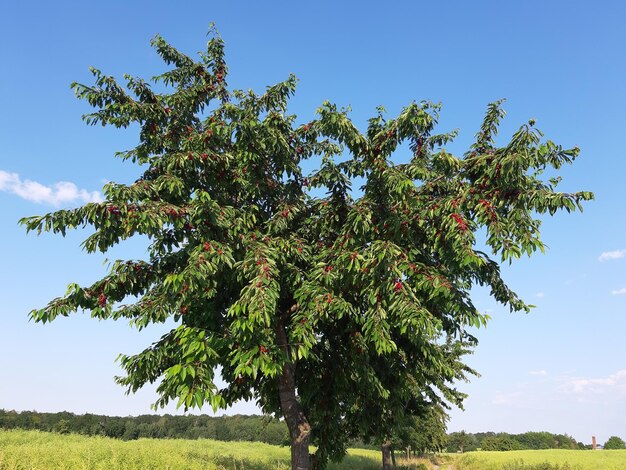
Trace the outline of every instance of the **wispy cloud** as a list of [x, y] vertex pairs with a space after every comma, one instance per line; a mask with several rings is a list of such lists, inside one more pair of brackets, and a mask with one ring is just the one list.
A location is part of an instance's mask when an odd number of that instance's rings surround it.
[[529, 372], [529, 375], [536, 376], [547, 376], [548, 374], [546, 370], [534, 370]]
[[81, 202], [98, 202], [102, 201], [102, 197], [99, 191], [88, 191], [77, 187], [74, 183], [65, 181], [58, 182], [48, 186], [35, 181], [27, 180], [22, 180], [17, 173], [11, 173], [0, 170], [0, 190], [14, 194], [26, 200], [37, 203], [49, 204], [55, 206], [60, 206], [64, 204], [78, 201]]
[[536, 297], [539, 298], [543, 298], [545, 297], [545, 293], [543, 292], [538, 292], [537, 294], [536, 292]]
[[622, 295], [626, 294], [626, 287], [623, 287], [623, 288], [615, 290], [613, 290], [610, 292], [614, 295]]
[[566, 390], [575, 394], [585, 394], [589, 393], [598, 394], [613, 394], [619, 392], [626, 392], [626, 370], [620, 370], [615, 373], [603, 378], [580, 378], [582, 377], [569, 378], [566, 383]]
[[492, 400], [492, 405], [507, 406], [519, 406], [521, 402], [520, 400], [523, 396], [522, 392], [518, 391], [505, 393], [501, 392], [497, 392]]
[[604, 252], [599, 256], [598, 260], [602, 262], [605, 261], [618, 259], [626, 257], [626, 249], [621, 249], [623, 250], [617, 250]]

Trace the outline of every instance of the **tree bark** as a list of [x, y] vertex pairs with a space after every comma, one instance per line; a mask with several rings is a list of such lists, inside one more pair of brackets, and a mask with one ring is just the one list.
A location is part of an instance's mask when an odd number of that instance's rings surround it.
[[390, 448], [390, 449], [392, 464], [395, 469], [397, 466], [397, 464], [395, 456], [395, 451], [393, 447]]
[[[282, 412], [289, 431], [291, 443], [291, 458], [292, 470], [310, 470], [311, 466], [309, 451], [310, 434], [311, 430], [310, 425], [302, 410], [296, 394], [295, 371], [294, 363], [288, 363], [283, 366], [282, 372], [278, 378], [278, 384], [279, 398]], [[278, 343], [285, 352], [289, 353], [287, 336], [283, 324], [279, 321], [276, 328]]]
[[382, 458], [383, 470], [391, 470], [392, 466], [391, 455], [391, 442], [387, 441], [383, 443], [381, 447], [382, 451]]

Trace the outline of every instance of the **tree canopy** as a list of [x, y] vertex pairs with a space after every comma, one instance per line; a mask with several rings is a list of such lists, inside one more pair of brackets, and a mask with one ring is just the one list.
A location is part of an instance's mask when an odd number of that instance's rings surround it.
[[606, 442], [604, 445], [604, 449], [610, 450], [615, 449], [626, 449], [626, 444], [623, 439], [617, 436], [611, 436]]
[[[126, 375], [116, 380], [133, 392], [147, 383], [159, 382], [157, 407], [175, 399], [183, 407], [225, 407], [241, 399], [256, 398], [263, 411], [284, 416], [291, 436], [293, 468], [310, 468], [308, 446], [312, 434], [322, 465], [329, 456], [340, 456], [349, 435], [365, 421], [386, 423], [411, 402], [462, 402], [453, 382], [470, 372], [459, 358], [476, 340], [467, 330], [485, 324], [487, 318], [471, 303], [470, 288], [484, 285], [495, 299], [516, 312], [530, 309], [502, 280], [498, 262], [478, 248], [477, 233], [484, 233], [486, 246], [503, 262], [543, 249], [539, 214], [578, 210], [591, 192], [557, 193], [558, 177], [542, 179], [542, 172], [573, 162], [579, 149], [567, 149], [543, 138], [532, 121], [522, 126], [504, 146], [496, 146], [497, 127], [504, 114], [501, 101], [491, 104], [475, 140], [464, 155], [456, 156], [444, 149], [457, 133], [435, 133], [440, 104], [411, 102], [394, 118], [388, 118], [380, 107], [362, 133], [350, 118], [348, 110], [323, 102], [314, 119], [302, 124], [286, 110], [297, 81], [294, 75], [260, 93], [228, 89], [223, 40], [214, 32], [197, 62], [157, 36], [151, 43], [170, 69], [148, 81], [126, 75], [125, 85], [93, 68], [94, 85], [72, 84], [77, 96], [96, 109], [83, 118], [89, 125], [139, 126], [139, 145], [116, 156], [141, 166], [144, 174], [132, 184], [107, 183], [103, 202], [21, 219], [28, 231], [62, 233], [81, 226], [94, 229], [83, 245], [86, 252], [105, 251], [131, 237], [141, 234], [150, 240], [148, 260], [116, 260], [105, 277], [89, 286], [70, 284], [67, 294], [30, 313], [33, 320], [44, 323], [82, 309], [99, 319], [125, 319], [138, 328], [172, 319], [178, 325], [139, 354], [119, 358]], [[215, 382], [217, 369], [228, 385], [219, 390]], [[315, 170], [304, 173], [303, 162]], [[392, 429], [382, 427], [390, 439]]]

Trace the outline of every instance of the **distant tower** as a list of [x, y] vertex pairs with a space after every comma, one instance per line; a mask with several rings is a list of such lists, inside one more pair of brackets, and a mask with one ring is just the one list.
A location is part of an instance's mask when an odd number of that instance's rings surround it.
[[596, 450], [596, 436], [592, 436], [592, 449], [595, 450]]

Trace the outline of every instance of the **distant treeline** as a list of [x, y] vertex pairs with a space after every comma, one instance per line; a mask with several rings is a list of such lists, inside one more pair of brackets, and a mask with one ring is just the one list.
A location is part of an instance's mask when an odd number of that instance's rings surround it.
[[255, 441], [278, 445], [289, 444], [288, 430], [284, 422], [266, 416], [247, 416], [243, 415], [214, 417], [203, 415], [176, 416], [172, 415], [143, 415], [135, 417], [113, 417], [91, 414], [77, 415], [69, 412], [43, 413], [32, 411], [21, 412], [0, 410], [0, 428], [36, 430], [89, 435], [99, 435], [126, 440], [132, 440], [140, 438], [172, 438], [193, 439], [206, 438], [224, 441]]
[[[91, 414], [77, 415], [69, 412], [43, 413], [32, 411], [17, 412], [0, 409], [0, 429], [20, 429], [89, 435], [99, 435], [126, 440], [132, 440], [140, 438], [170, 438], [193, 439], [205, 438], [226, 441], [250, 441], [263, 442], [276, 445], [289, 445], [288, 431], [284, 422], [271, 417], [254, 415], [250, 416], [242, 415], [214, 417], [205, 415], [144, 415], [133, 417], [114, 417]], [[447, 438], [447, 452], [465, 452], [479, 449], [487, 450], [556, 449], [587, 449], [592, 447], [576, 441], [570, 436], [545, 432], [529, 432], [517, 435], [491, 432], [479, 433], [467, 433], [462, 431], [449, 434]], [[355, 440], [350, 447], [377, 448]]]
[[565, 434], [553, 434], [546, 432], [528, 432], [521, 434], [495, 433], [494, 432], [476, 433], [467, 433], [462, 431], [449, 434], [447, 440], [447, 448], [448, 452], [464, 452], [476, 450], [495, 451], [522, 450], [555, 449], [591, 449], [591, 445], [587, 445], [577, 441], [572, 437]]

